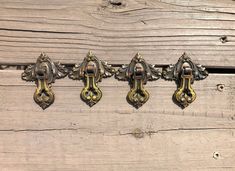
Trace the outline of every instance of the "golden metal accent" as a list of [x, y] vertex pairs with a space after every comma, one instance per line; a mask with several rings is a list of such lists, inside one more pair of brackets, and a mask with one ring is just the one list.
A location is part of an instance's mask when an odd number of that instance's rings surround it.
[[75, 66], [69, 74], [69, 78], [73, 79], [74, 80], [83, 80], [85, 85], [82, 91], [81, 92], [81, 99], [85, 102], [91, 107], [97, 103], [99, 102], [99, 101], [102, 97], [102, 92], [98, 86], [98, 82], [101, 82], [102, 78], [105, 78], [110, 77], [115, 73], [115, 69], [113, 68], [105, 62], [98, 59], [95, 55], [90, 52], [89, 52], [81, 64]]
[[159, 79], [161, 75], [160, 71], [155, 68], [154, 65], [151, 65], [147, 63], [146, 62], [138, 52], [135, 57], [134, 57], [129, 65], [123, 65], [116, 73], [115, 77], [119, 80], [125, 81], [129, 81], [129, 83], [131, 88], [127, 95], [127, 101], [135, 107], [137, 108], [141, 107], [144, 103], [146, 103], [149, 98], [149, 94], [147, 90], [144, 89], [144, 85], [147, 84], [147, 81], [151, 81]]
[[43, 110], [50, 106], [54, 101], [55, 96], [52, 90], [52, 88], [51, 84], [55, 82], [55, 78], [56, 79], [64, 78], [68, 73], [68, 70], [62, 65], [58, 62], [56, 63], [52, 62], [50, 58], [44, 53], [42, 53], [38, 58], [35, 65], [29, 65], [22, 74], [21, 76], [23, 80], [28, 81], [35, 81], [37, 87], [33, 96], [34, 100]]
[[180, 85], [178, 89], [174, 94], [175, 99], [179, 102], [180, 102], [183, 107], [186, 107], [196, 99], [196, 94], [194, 90], [192, 89], [191, 85], [191, 81], [193, 77], [192, 73], [192, 69], [188, 67], [182, 69], [181, 79]]
[[164, 69], [162, 74], [164, 79], [169, 80], [175, 80], [178, 86], [178, 88], [175, 92], [173, 96], [174, 100], [176, 100], [177, 104], [183, 108], [187, 107], [190, 104], [196, 99], [196, 94], [191, 85], [192, 83], [193, 85], [194, 80], [200, 80], [204, 79], [208, 76], [208, 72], [206, 71], [204, 67], [198, 64], [194, 64], [191, 60], [187, 55], [188, 54], [184, 53], [175, 65], [170, 65], [168, 68]]

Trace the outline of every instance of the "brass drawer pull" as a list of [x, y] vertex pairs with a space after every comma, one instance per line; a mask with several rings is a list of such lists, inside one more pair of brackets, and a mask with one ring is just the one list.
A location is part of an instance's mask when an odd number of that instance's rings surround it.
[[196, 94], [194, 90], [191, 85], [192, 83], [193, 85], [194, 80], [200, 80], [204, 79], [208, 76], [208, 72], [206, 71], [204, 67], [198, 64], [194, 64], [191, 60], [187, 55], [185, 52], [179, 59], [177, 63], [174, 65], [169, 65], [169, 67], [165, 69], [164, 69], [162, 74], [164, 79], [169, 80], [175, 80], [178, 86], [178, 88], [175, 92], [173, 96], [174, 100], [183, 108], [185, 108], [186, 107], [196, 99]]
[[69, 74], [69, 78], [75, 80], [83, 80], [85, 85], [85, 86], [81, 92], [81, 99], [85, 102], [91, 107], [97, 103], [98, 103], [102, 96], [102, 92], [96, 83], [101, 82], [102, 78], [112, 77], [111, 76], [115, 74], [115, 69], [113, 68], [105, 62], [98, 59], [95, 55], [90, 52], [89, 52], [81, 64], [77, 65], [77, 63], [75, 66]]
[[196, 100], [196, 94], [192, 86], [194, 80], [200, 80], [205, 79], [208, 75], [208, 73], [204, 67], [198, 64], [194, 64], [190, 58], [185, 53], [181, 56], [176, 64], [170, 65], [166, 68], [163, 69], [162, 73], [153, 65], [147, 63], [138, 52], [128, 65], [123, 65], [117, 71], [109, 64], [99, 59], [89, 51], [81, 64], [76, 64], [70, 71], [58, 62], [54, 63], [45, 53], [41, 54], [34, 65], [29, 65], [21, 75], [22, 79], [26, 81], [35, 81], [37, 87], [33, 97], [35, 102], [43, 109], [45, 109], [51, 105], [54, 101], [55, 96], [52, 90], [52, 83], [54, 83], [56, 79], [64, 78], [68, 75], [70, 79], [77, 80], [82, 80], [84, 83], [84, 87], [82, 90], [80, 95], [82, 100], [91, 107], [100, 101], [102, 97], [102, 92], [97, 83], [101, 82], [102, 78], [112, 77], [115, 74], [116, 79], [129, 82], [130, 90], [127, 95], [127, 101], [137, 109], [148, 101], [150, 94], [144, 87], [147, 82], [159, 79], [161, 76], [167, 80], [174, 80], [177, 85], [177, 89], [173, 95], [173, 99], [180, 107], [184, 108]]
[[36, 62], [36, 64], [28, 66], [21, 76], [23, 80], [28, 81], [35, 81], [37, 87], [33, 96], [34, 100], [43, 110], [50, 106], [54, 101], [55, 96], [52, 90], [52, 86], [51, 84], [55, 82], [55, 79], [58, 79], [66, 77], [68, 73], [68, 70], [62, 65], [58, 62], [56, 63], [52, 62], [50, 58], [44, 53], [42, 53], [38, 58]]
[[154, 69], [154, 65], [151, 65], [147, 63], [146, 62], [138, 52], [135, 57], [134, 57], [129, 65], [124, 65], [116, 72], [115, 76], [118, 80], [127, 81], [129, 82], [131, 88], [127, 95], [127, 101], [135, 107], [137, 108], [141, 107], [144, 103], [146, 103], [149, 98], [149, 94], [147, 90], [144, 89], [144, 85], [148, 82], [146, 81], [151, 81], [159, 79], [161, 76], [161, 72], [155, 68]]

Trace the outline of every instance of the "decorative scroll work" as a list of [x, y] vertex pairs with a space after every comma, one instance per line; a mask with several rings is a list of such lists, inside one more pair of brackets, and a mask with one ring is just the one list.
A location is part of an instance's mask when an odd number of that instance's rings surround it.
[[89, 105], [90, 107], [94, 105], [99, 102], [99, 101], [102, 97], [102, 92], [98, 86], [98, 82], [101, 82], [102, 78], [112, 77], [111, 76], [115, 74], [115, 69], [113, 68], [105, 62], [98, 59], [95, 55], [90, 52], [89, 52], [81, 64], [75, 66], [69, 74], [69, 78], [75, 80], [83, 80], [85, 85], [81, 93], [81, 99]]
[[159, 79], [161, 76], [161, 72], [152, 65], [148, 64], [142, 57], [138, 52], [135, 57], [134, 57], [129, 65], [123, 65], [117, 72], [115, 76], [118, 80], [127, 81], [129, 82], [131, 88], [127, 95], [127, 101], [135, 107], [137, 108], [141, 107], [144, 103], [146, 103], [149, 98], [149, 94], [147, 90], [144, 89], [144, 85], [147, 84], [147, 81], [151, 81]]
[[34, 100], [43, 110], [50, 106], [54, 101], [55, 97], [55, 96], [52, 90], [52, 83], [54, 83], [56, 78], [57, 79], [58, 79], [66, 77], [68, 73], [68, 70], [62, 65], [58, 62], [56, 63], [52, 62], [50, 58], [44, 53], [42, 53], [38, 58], [35, 65], [29, 65], [22, 74], [21, 76], [23, 80], [28, 81], [35, 81], [37, 87], [33, 96]]
[[208, 73], [204, 67], [198, 64], [194, 64], [191, 60], [187, 55], [185, 52], [179, 59], [177, 63], [174, 65], [170, 65], [165, 69], [164, 69], [162, 74], [164, 79], [169, 80], [173, 80], [177, 82], [178, 88], [175, 92], [173, 96], [176, 101], [182, 108], [186, 107], [196, 99], [196, 94], [194, 90], [191, 85], [192, 85], [195, 80], [200, 80], [205, 79], [208, 75]]

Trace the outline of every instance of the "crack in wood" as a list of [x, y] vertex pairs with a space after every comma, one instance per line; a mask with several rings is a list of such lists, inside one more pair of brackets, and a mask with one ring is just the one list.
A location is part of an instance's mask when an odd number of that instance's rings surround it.
[[[210, 128], [179, 128], [165, 129], [161, 129], [154, 131], [155, 130], [148, 131], [144, 131], [140, 129], [136, 129], [132, 132], [123, 133], [119, 132], [119, 134], [105, 134], [105, 132], [94, 132], [89, 129], [85, 128], [54, 128], [36, 129], [0, 129], [0, 132], [13, 132], [17, 133], [24, 132], [44, 132], [63, 131], [72, 131], [87, 130], [88, 133], [93, 134], [101, 134], [105, 136], [120, 136], [131, 135], [137, 138], [144, 138], [144, 135], [148, 135], [149, 136], [163, 132], [167, 132], [184, 131], [199, 131], [218, 130], [235, 130], [235, 127], [227, 128], [219, 128], [214, 127]], [[137, 130], [139, 131], [136, 131]]]
[[42, 132], [57, 131], [76, 131], [82, 128], [47, 128], [45, 129], [0, 129], [0, 132]]
[[[179, 128], [165, 129], [161, 129], [154, 131], [153, 130], [149, 131], [141, 131], [143, 130], [136, 132], [136, 131], [124, 133], [119, 133], [119, 135], [123, 136], [127, 135], [131, 135], [137, 138], [143, 138], [145, 134], [146, 135], [147, 135], [151, 137], [151, 135], [156, 134], [163, 132], [167, 132], [184, 131], [200, 131], [217, 130], [234, 130], [235, 128], [231, 127], [232, 128], [220, 128], [212, 127], [210, 128]], [[139, 136], [140, 135], [142, 136]]]

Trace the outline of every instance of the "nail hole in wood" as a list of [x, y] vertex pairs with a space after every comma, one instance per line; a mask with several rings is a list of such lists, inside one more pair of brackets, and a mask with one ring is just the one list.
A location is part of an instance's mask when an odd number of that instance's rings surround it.
[[220, 153], [218, 152], [214, 152], [213, 157], [215, 159], [219, 159], [220, 157]]
[[225, 86], [224, 84], [218, 84], [217, 86], [217, 90], [221, 92], [224, 90]]
[[220, 39], [221, 42], [224, 43], [228, 42], [228, 37], [224, 35], [225, 36], [221, 36]]

